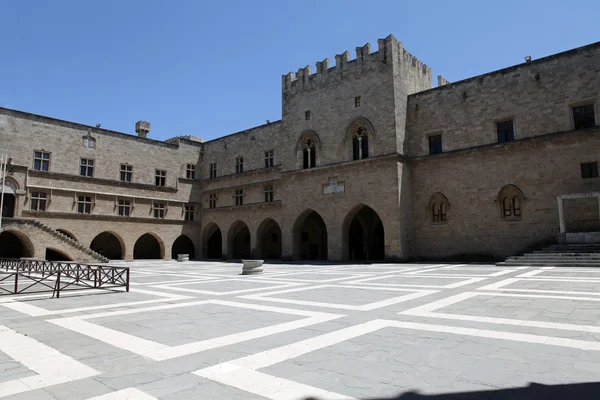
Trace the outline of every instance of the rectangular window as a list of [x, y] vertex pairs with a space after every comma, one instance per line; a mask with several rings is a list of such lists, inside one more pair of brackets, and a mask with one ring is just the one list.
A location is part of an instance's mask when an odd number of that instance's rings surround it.
[[216, 208], [217, 204], [217, 197], [215, 193], [211, 193], [210, 195], [209, 193], [209, 208], [212, 209]]
[[210, 175], [210, 179], [213, 179], [217, 177], [217, 163], [215, 162], [216, 163], [211, 163], [209, 167]]
[[86, 177], [93, 177], [94, 165], [94, 160], [90, 159], [83, 159], [82, 157], [80, 164], [80, 175]]
[[32, 192], [31, 195], [30, 202], [30, 206], [31, 210], [38, 211], [45, 211], [46, 209], [47, 197], [47, 193], [43, 192]]
[[34, 151], [34, 163], [33, 168], [34, 170], [48, 172], [49, 170], [50, 154], [49, 152], [41, 151]]
[[311, 118], [311, 113], [308, 109], [308, 111], [305, 111], [305, 120], [310, 120]]
[[496, 122], [497, 130], [498, 143], [504, 143], [514, 141], [514, 135], [513, 120], [506, 120], [508, 121]]
[[435, 136], [431, 136], [428, 138], [429, 144], [429, 154], [434, 155], [432, 154], [437, 154], [442, 153], [442, 136], [440, 135], [433, 135]]
[[121, 164], [120, 167], [120, 180], [124, 182], [131, 182], [132, 180], [132, 170], [133, 166], [131, 165], [125, 164]]
[[269, 184], [264, 186], [264, 201], [267, 202], [273, 202], [274, 194], [274, 186], [273, 184]]
[[243, 157], [236, 157], [236, 173], [242, 173], [244, 169], [244, 162]]
[[189, 179], [195, 179], [195, 165], [193, 164], [187, 164], [186, 167], [186, 178]]
[[594, 105], [593, 103], [589, 104], [573, 107], [574, 129], [581, 129], [588, 128], [596, 126]]
[[193, 221], [194, 219], [194, 206], [192, 205], [185, 205], [184, 208], [184, 220], [187, 221]]
[[118, 203], [118, 215], [120, 216], [124, 216], [129, 217], [131, 213], [131, 201], [127, 200], [119, 200]]
[[92, 203], [91, 196], [78, 196], [77, 208], [77, 212], [81, 214], [91, 214], [91, 209]]
[[265, 168], [273, 167], [274, 165], [274, 150], [268, 150], [270, 151], [265, 151], [264, 155], [265, 157]]
[[154, 218], [163, 219], [165, 218], [165, 212], [166, 208], [164, 203], [162, 203], [154, 202], [153, 204]]
[[360, 107], [361, 103], [361, 98], [362, 97], [358, 96], [354, 98], [355, 107]]
[[235, 205], [237, 206], [239, 206], [243, 205], [244, 191], [243, 189], [239, 189], [235, 190]]
[[166, 171], [164, 170], [157, 170], [159, 169], [155, 170], [155, 185], [158, 186], [165, 186], [166, 184]]
[[588, 163], [581, 163], [581, 174], [582, 178], [586, 179], [589, 178], [594, 178], [599, 176], [598, 166], [598, 162], [592, 162]]

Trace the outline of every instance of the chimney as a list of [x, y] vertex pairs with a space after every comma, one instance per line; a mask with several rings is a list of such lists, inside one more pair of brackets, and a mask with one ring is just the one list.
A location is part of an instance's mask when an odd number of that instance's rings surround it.
[[150, 123], [145, 121], [137, 121], [135, 125], [135, 130], [139, 138], [140, 137], [146, 138], [148, 134], [150, 131]]

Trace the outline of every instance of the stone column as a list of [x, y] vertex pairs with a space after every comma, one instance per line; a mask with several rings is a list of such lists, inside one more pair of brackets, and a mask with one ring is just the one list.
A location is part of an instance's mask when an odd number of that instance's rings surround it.
[[560, 233], [563, 234], [567, 231], [566, 230], [564, 215], [564, 201], [561, 197], [557, 197], [558, 207], [559, 219]]

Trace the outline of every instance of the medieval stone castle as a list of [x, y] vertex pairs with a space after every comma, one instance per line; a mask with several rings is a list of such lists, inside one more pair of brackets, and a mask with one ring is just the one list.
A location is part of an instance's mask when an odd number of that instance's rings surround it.
[[327, 59], [316, 64], [316, 73], [308, 66], [282, 77], [282, 119], [206, 142], [191, 135], [160, 141], [149, 138], [150, 124], [141, 120], [136, 125], [136, 136], [0, 107], [0, 148], [9, 155], [0, 246], [0, 257], [85, 260], [169, 258], [188, 252], [192, 258], [234, 259], [246, 257], [291, 260], [404, 260], [412, 258], [444, 258], [474, 255], [502, 258], [542, 242], [562, 240], [570, 233], [600, 231], [598, 199], [600, 195], [598, 105], [600, 97], [600, 42], [453, 83], [439, 76], [433, 89], [431, 69], [407, 52], [392, 35], [378, 41], [376, 51], [369, 45], [356, 48], [356, 58], [351, 60], [348, 51], [336, 56], [333, 68]]

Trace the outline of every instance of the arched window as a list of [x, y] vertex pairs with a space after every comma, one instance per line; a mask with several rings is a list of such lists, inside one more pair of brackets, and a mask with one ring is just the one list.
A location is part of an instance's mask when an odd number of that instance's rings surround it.
[[433, 222], [438, 222], [440, 219], [440, 215], [438, 206], [435, 202], [432, 206], [432, 216]]
[[504, 197], [503, 202], [503, 215], [504, 217], [508, 217], [512, 216], [512, 204], [509, 198], [508, 197]]
[[518, 197], [516, 195], [514, 198], [513, 196], [512, 204], [513, 212], [514, 216], [519, 217], [521, 216], [521, 212], [520, 201]]
[[433, 224], [447, 224], [447, 211], [450, 205], [448, 200], [445, 195], [439, 192], [436, 192], [431, 196], [428, 204], [428, 208], [430, 211], [430, 222]]
[[503, 187], [498, 194], [497, 200], [501, 207], [501, 213], [502, 219], [511, 220], [518, 220], [522, 218], [522, 208], [521, 203], [525, 198], [522, 191], [516, 186], [512, 184], [508, 184]]
[[446, 203], [444, 202], [442, 202], [439, 207], [440, 207], [440, 213], [439, 211], [440, 216], [440, 220], [442, 221], [446, 221], [447, 220], [446, 207]]
[[303, 151], [303, 169], [311, 168], [315, 167], [316, 163], [316, 149], [315, 142], [310, 138], [305, 141]]
[[368, 135], [367, 130], [360, 126], [353, 135], [352, 142], [353, 140], [353, 159], [358, 160], [368, 158]]

